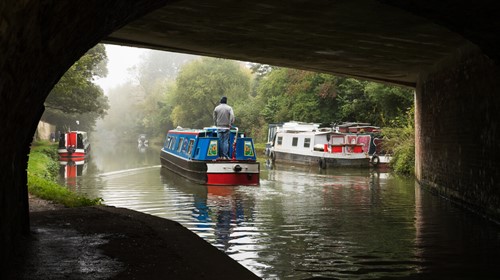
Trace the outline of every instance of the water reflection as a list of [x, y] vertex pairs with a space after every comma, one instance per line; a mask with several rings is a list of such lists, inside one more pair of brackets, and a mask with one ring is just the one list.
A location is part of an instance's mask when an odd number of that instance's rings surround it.
[[[344, 279], [354, 277], [403, 276], [411, 274], [415, 269], [412, 246], [415, 235], [413, 227], [414, 207], [415, 199], [413, 189], [408, 187], [408, 182], [403, 183], [403, 188], [385, 187], [398, 185], [398, 179], [365, 169], [323, 170], [299, 166], [281, 166], [277, 166], [267, 175], [273, 185], [273, 193], [265, 196], [274, 196], [272, 218], [278, 222], [265, 242], [273, 249], [267, 249], [263, 257], [281, 260], [273, 269], [280, 275], [286, 275], [291, 267], [295, 272], [294, 276], [304, 277], [316, 274]], [[392, 198], [397, 200], [396, 204], [386, 208]], [[285, 246], [288, 250], [278, 250]]]
[[149, 147], [144, 151], [132, 145], [118, 153], [105, 149], [93, 156], [77, 190], [94, 197], [103, 197], [105, 204], [128, 208], [177, 221], [220, 249], [264, 279], [303, 279], [316, 276], [340, 279], [431, 278], [469, 279], [473, 278], [490, 279], [490, 275], [498, 276], [496, 265], [500, 259], [500, 238], [498, 227], [453, 206], [448, 202], [420, 189], [414, 181], [365, 169], [324, 169], [280, 164], [270, 169], [261, 169], [261, 186], [243, 186], [227, 187], [198, 185], [160, 167], [158, 151]]
[[[193, 200], [193, 205], [191, 213], [192, 220], [184, 223], [188, 228], [204, 238], [215, 246], [229, 254], [239, 254], [238, 245], [245, 243], [240, 241], [255, 233], [250, 231], [244, 226], [246, 222], [253, 220], [254, 209], [255, 205], [255, 199], [251, 196], [241, 192], [238, 186], [229, 187], [227, 186], [207, 186], [195, 184], [187, 180], [162, 167], [161, 172], [162, 182], [166, 188], [174, 189], [178, 192], [192, 196]], [[259, 188], [254, 186], [248, 188]], [[246, 247], [241, 249], [246, 251]]]
[[149, 145], [148, 143], [139, 143], [137, 147], [140, 153], [146, 153], [148, 149]]
[[93, 147], [91, 151], [92, 160], [96, 167], [100, 173], [134, 168], [147, 166], [158, 165], [160, 164], [159, 153], [160, 148], [155, 145], [139, 145], [131, 143], [118, 145], [111, 145], [102, 141], [93, 141]]
[[78, 177], [85, 175], [87, 171], [88, 161], [87, 159], [77, 160], [79, 161], [69, 160], [59, 160], [59, 174], [61, 179], [64, 179], [66, 185], [71, 189], [75, 189], [77, 185], [77, 181]]

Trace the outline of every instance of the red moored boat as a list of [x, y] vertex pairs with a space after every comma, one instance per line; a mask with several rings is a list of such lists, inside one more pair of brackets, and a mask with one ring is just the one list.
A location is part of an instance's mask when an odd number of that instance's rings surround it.
[[90, 151], [90, 144], [86, 132], [82, 131], [71, 131], [60, 135], [58, 150], [59, 158], [62, 160], [66, 159], [70, 159], [74, 161], [82, 160], [87, 157]]

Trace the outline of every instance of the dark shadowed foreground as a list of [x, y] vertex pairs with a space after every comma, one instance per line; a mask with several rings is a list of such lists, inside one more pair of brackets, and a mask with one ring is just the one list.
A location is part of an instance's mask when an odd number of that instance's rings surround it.
[[40, 201], [30, 199], [31, 235], [26, 238], [20, 248], [8, 275], [8, 279], [214, 279], [261, 279], [228, 256], [176, 222], [127, 209], [104, 206], [76, 208], [65, 208], [49, 206], [52, 210], [36, 211], [47, 208], [47, 204], [34, 205]]

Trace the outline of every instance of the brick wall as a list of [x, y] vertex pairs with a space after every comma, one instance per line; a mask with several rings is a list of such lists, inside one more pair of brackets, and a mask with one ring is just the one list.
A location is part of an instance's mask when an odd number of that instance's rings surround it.
[[467, 51], [458, 54], [440, 65], [440, 69], [421, 78], [417, 86], [416, 103], [416, 153], [417, 159], [416, 170], [417, 178], [421, 184], [473, 210], [486, 215], [495, 220], [500, 220], [500, 117], [500, 73], [491, 60], [475, 51]]

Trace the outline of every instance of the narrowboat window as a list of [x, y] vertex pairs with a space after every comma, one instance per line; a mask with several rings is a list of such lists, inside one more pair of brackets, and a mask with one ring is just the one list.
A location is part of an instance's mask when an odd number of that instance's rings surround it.
[[190, 139], [188, 147], [187, 153], [189, 156], [192, 152], [193, 147], [194, 143], [194, 139]]
[[168, 148], [170, 144], [171, 139], [170, 135], [169, 138], [168, 136], [165, 142], [165, 145], [164, 146]]
[[184, 139], [182, 147], [182, 152], [183, 152], [185, 153], [187, 149], [188, 143], [188, 139], [186, 139], [188, 138]]
[[169, 149], [172, 150], [174, 149], [175, 142], [176, 138], [172, 136], [170, 142]]
[[278, 136], [277, 141], [277, 145], [282, 145], [283, 136], [282, 138], [282, 136]]
[[77, 134], [77, 148], [81, 148], [85, 147], [83, 145], [83, 140], [81, 135], [79, 134]]
[[312, 139], [308, 138], [305, 138], [304, 141], [304, 148], [309, 148], [310, 146], [310, 140]]
[[292, 140], [292, 146], [296, 147], [298, 143], [298, 137], [293, 137]]
[[183, 144], [183, 142], [184, 138], [182, 137], [181, 137], [178, 144], [177, 148], [177, 152], [180, 152], [182, 148]]

